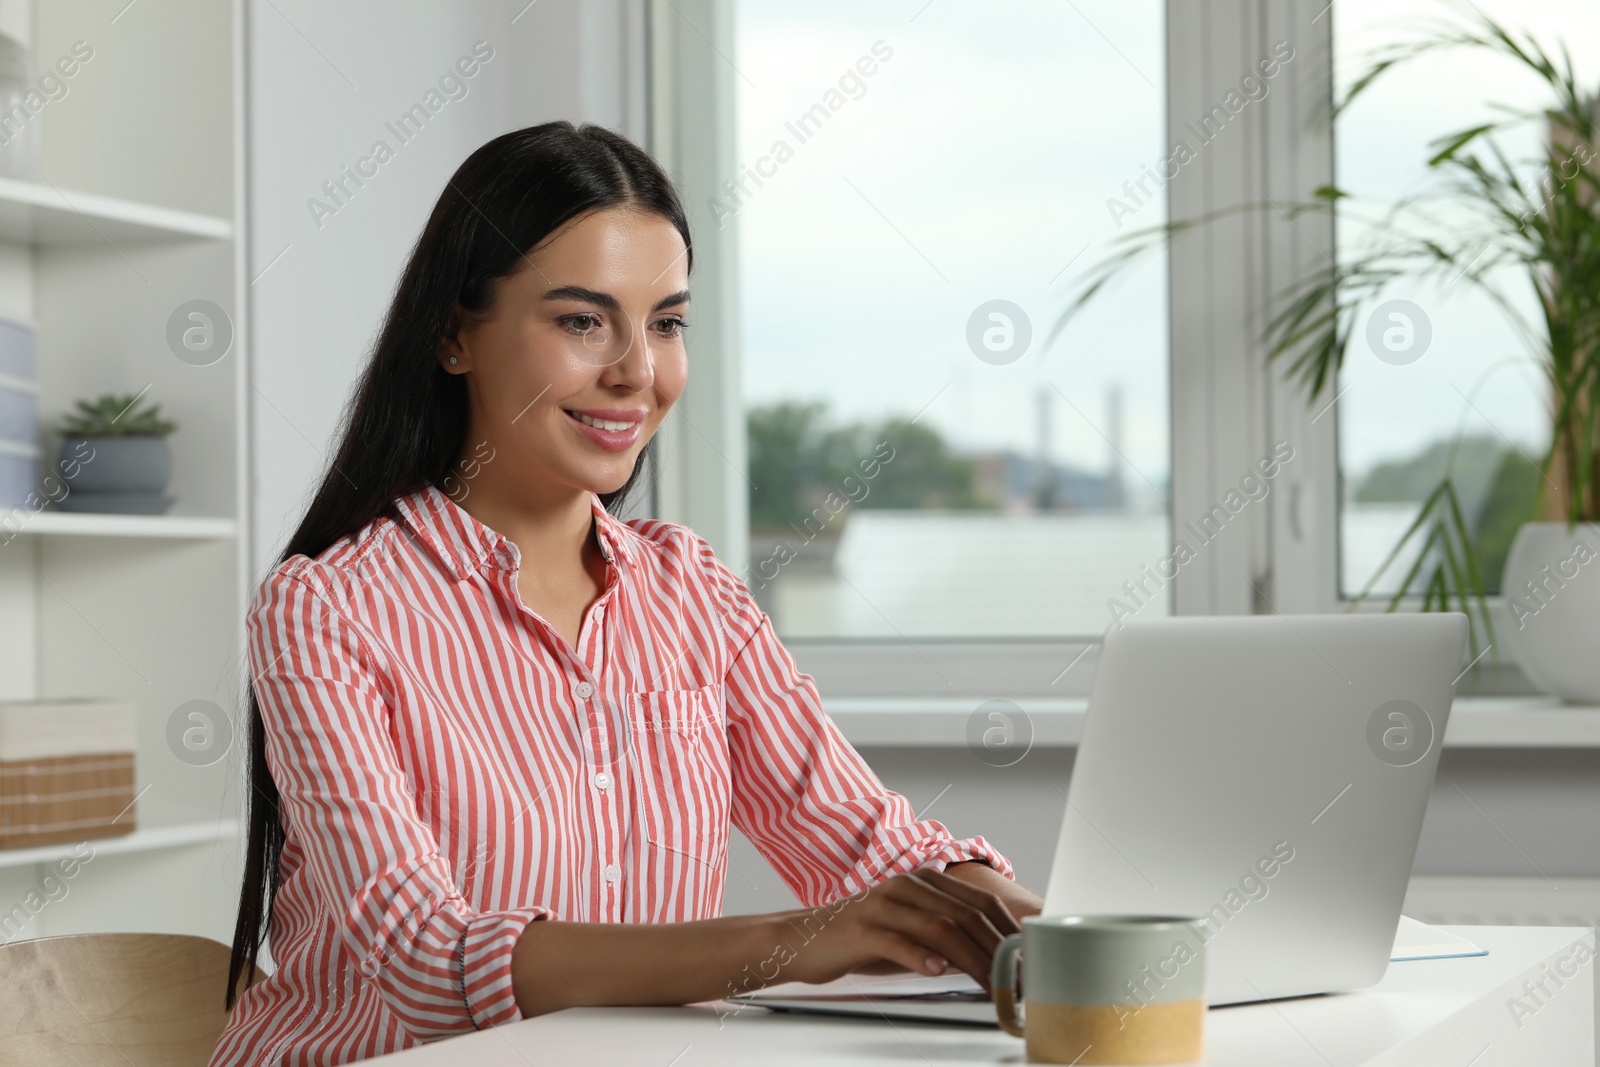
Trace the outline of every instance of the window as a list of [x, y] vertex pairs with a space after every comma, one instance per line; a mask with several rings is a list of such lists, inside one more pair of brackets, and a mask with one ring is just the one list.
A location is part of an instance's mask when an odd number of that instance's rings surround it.
[[1142, 616], [1168, 612], [1168, 593], [1146, 576], [1170, 550], [1166, 263], [1155, 257], [1094, 303], [1048, 347], [1045, 342], [1076, 281], [1118, 235], [1165, 221], [1166, 196], [1150, 172], [1165, 156], [1163, 6], [1151, 0], [874, 5], [738, 0], [734, 9], [738, 172], [719, 189], [711, 214], [738, 222], [739, 332], [747, 431], [750, 544], [747, 583], [787, 638], [1097, 636], [1112, 619], [1111, 600]]
[[[1339, 464], [1343, 482], [1341, 528], [1341, 592], [1348, 597], [1360, 591], [1418, 513], [1425, 496], [1447, 471], [1453, 477], [1491, 592], [1498, 591], [1500, 569], [1518, 524], [1529, 516], [1540, 484], [1538, 465], [1548, 444], [1547, 395], [1537, 361], [1497, 309], [1470, 285], [1447, 280], [1441, 285], [1395, 285], [1382, 299], [1409, 301], [1416, 311], [1381, 303], [1374, 310], [1382, 322], [1357, 324], [1340, 382]], [[1337, 184], [1358, 200], [1339, 215], [1341, 262], [1372, 237], [1362, 219], [1381, 216], [1400, 199], [1436, 187], [1440, 176], [1426, 164], [1439, 137], [1503, 117], [1499, 107], [1539, 110], [1548, 104], [1548, 89], [1523, 68], [1478, 51], [1452, 50], [1392, 70], [1338, 122], [1336, 130]], [[1368, 67], [1371, 49], [1396, 43], [1426, 25], [1418, 19], [1450, 12], [1435, 3], [1387, 0], [1342, 0], [1333, 10], [1339, 95]], [[1479, 11], [1509, 28], [1533, 32], [1546, 46], [1565, 40], [1581, 71], [1595, 72], [1600, 57], [1600, 11], [1585, 0], [1475, 0]], [[1549, 134], [1541, 117], [1496, 136], [1510, 159], [1543, 161]], [[1521, 312], [1537, 322], [1534, 292], [1512, 274]], [[1379, 591], [1395, 589], [1413, 553], [1380, 577]], [[1452, 221], [1446, 211], [1437, 216], [1440, 228]], [[1539, 163], [1527, 166], [1530, 183]]]
[[[1275, 297], [1358, 247], [1363, 231], [1348, 203], [1333, 215], [1287, 208], [1335, 182], [1379, 213], [1426, 175], [1427, 140], [1467, 124], [1498, 88], [1486, 65], [1448, 56], [1397, 72], [1336, 124], [1325, 121], [1331, 90], [1347, 85], [1369, 45], [1398, 39], [1412, 13], [1447, 14], [1430, 0], [1282, 4], [1035, 3], [784, 6], [772, 0], [675, 0], [652, 7], [654, 145], [672, 160], [697, 218], [697, 373], [665, 455], [656, 502], [663, 516], [695, 525], [744, 576], [804, 667], [842, 692], [896, 696], [1007, 692], [1060, 696], [1085, 689], [1093, 667], [1070, 671], [1120, 611], [1125, 615], [1341, 611], [1415, 513], [1416, 456], [1464, 429], [1462, 456], [1478, 464], [1474, 521], [1517, 514], [1482, 488], [1513, 446], [1536, 458], [1543, 434], [1541, 386], [1480, 297], [1392, 292], [1429, 308], [1433, 350], [1410, 365], [1382, 361], [1357, 337], [1341, 380], [1314, 400], [1269, 357], [1265, 326]], [[1187, 228], [1161, 254], [1122, 274], [1049, 345], [1044, 342], [1087, 271], [1133, 232], [1165, 222], [1169, 212]], [[1595, 15], [1544, 0], [1517, 8], [1498, 0], [1483, 6], [1521, 25], [1564, 25], [1571, 40], [1596, 43]], [[1245, 474], [1293, 449], [1269, 488], [1236, 506]], [[1222, 507], [1230, 520], [1219, 536], [1189, 529]], [[1153, 180], [1176, 157], [1181, 175]], [[1181, 573], [1164, 571], [1188, 543]]]

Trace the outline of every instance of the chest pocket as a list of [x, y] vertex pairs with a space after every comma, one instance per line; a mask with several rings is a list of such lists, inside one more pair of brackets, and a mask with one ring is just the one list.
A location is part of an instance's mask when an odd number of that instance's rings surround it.
[[673, 867], [682, 862], [702, 864], [718, 870], [725, 860], [729, 833], [730, 774], [726, 733], [722, 722], [723, 696], [720, 684], [689, 690], [667, 690], [632, 694], [628, 697], [633, 748], [639, 765], [637, 825], [644, 829], [651, 862]]

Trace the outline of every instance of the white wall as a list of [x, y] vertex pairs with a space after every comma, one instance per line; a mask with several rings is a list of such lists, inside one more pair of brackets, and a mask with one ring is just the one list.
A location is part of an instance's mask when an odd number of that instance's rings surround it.
[[[253, 379], [251, 392], [253, 508], [251, 554], [257, 578], [269, 569], [298, 520], [319, 477], [352, 382], [364, 363], [404, 261], [446, 179], [475, 148], [502, 132], [553, 119], [598, 122], [637, 137], [641, 131], [643, 70], [630, 56], [643, 54], [628, 0], [351, 0], [335, 5], [309, 0], [277, 0], [249, 5], [249, 173]], [[384, 126], [416, 102], [479, 40], [493, 49], [493, 56], [470, 81], [466, 96], [447, 104], [404, 146]], [[379, 138], [388, 142], [396, 155], [319, 225], [306, 203], [347, 165], [353, 168]]]

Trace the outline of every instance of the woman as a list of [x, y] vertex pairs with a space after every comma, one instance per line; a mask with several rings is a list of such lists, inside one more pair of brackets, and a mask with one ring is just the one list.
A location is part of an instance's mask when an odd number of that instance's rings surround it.
[[[769, 981], [821, 981], [864, 970], [965, 971], [984, 981], [995, 944], [1040, 902], [1011, 880], [1009, 863], [981, 839], [959, 841], [883, 787], [822, 712], [811, 678], [799, 674], [746, 589], [687, 528], [612, 517], [643, 469], [654, 432], [685, 386], [690, 231], [670, 181], [643, 151], [604, 128], [555, 123], [503, 135], [476, 151], [450, 180], [408, 262], [329, 470], [277, 568], [262, 583], [248, 620], [252, 678], [250, 839], [228, 1001], [269, 934], [276, 973], [241, 993], [212, 1063], [345, 1062], [570, 1006], [673, 1004], [710, 1000]], [[730, 821], [758, 846], [808, 908], [768, 915], [719, 918]]]

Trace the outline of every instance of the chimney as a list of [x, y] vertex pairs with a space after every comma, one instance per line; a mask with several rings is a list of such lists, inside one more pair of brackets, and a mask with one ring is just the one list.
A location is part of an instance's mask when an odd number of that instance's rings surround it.
[[1104, 503], [1108, 509], [1122, 511], [1127, 505], [1122, 467], [1125, 448], [1123, 438], [1123, 408], [1121, 386], [1113, 383], [1107, 391], [1107, 437], [1110, 445], [1105, 478]]
[[1051, 388], [1047, 385], [1042, 385], [1037, 396], [1038, 441], [1035, 468], [1036, 491], [1035, 496], [1036, 509], [1040, 511], [1052, 510], [1057, 505], [1056, 474], [1052, 459], [1051, 425], [1052, 411]]

